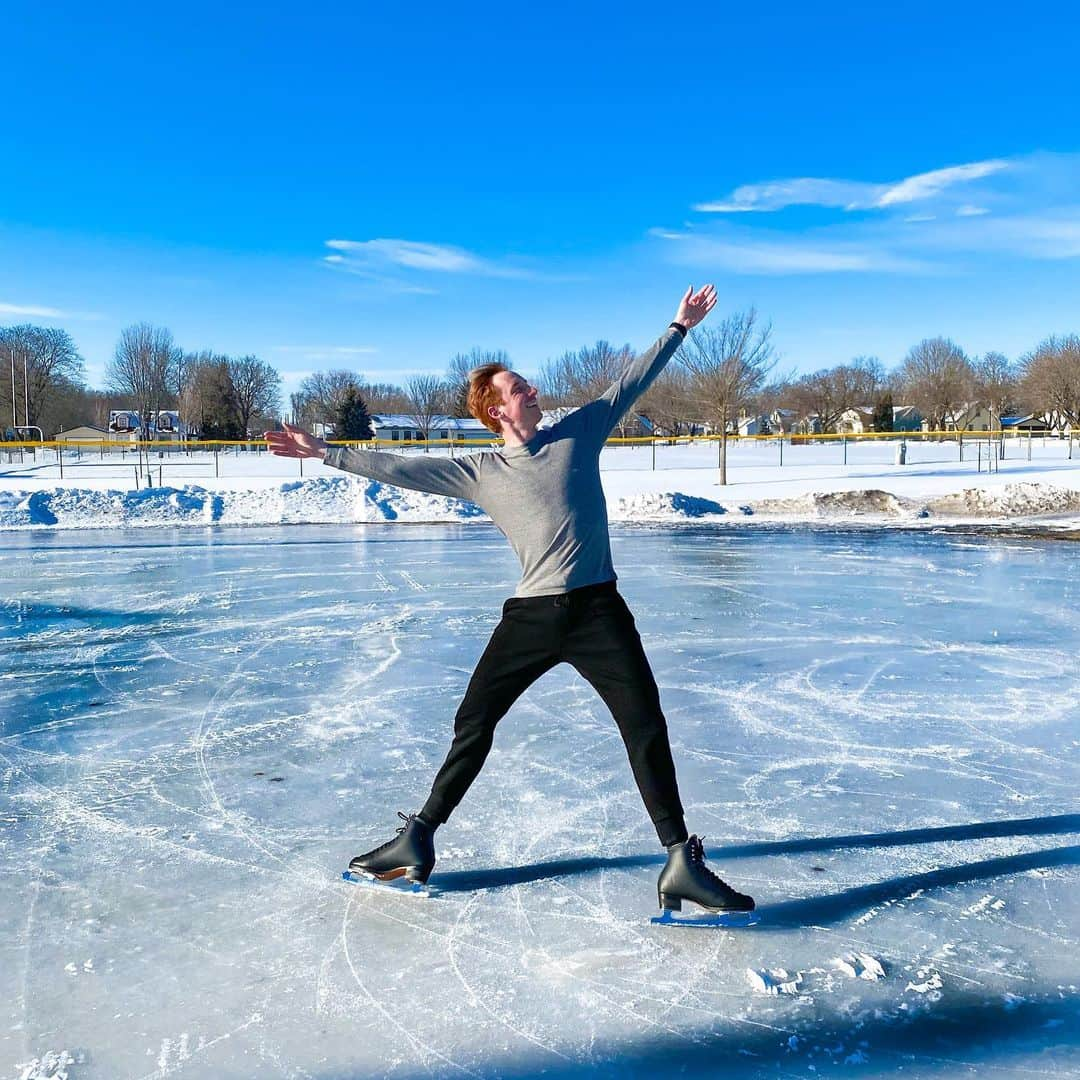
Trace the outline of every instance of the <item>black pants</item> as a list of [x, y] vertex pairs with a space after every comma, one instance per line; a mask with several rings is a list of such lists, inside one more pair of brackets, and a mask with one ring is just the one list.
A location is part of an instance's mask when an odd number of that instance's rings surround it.
[[455, 718], [454, 737], [448, 756], [439, 771], [421, 816], [433, 824], [445, 823], [478, 774], [492, 746], [495, 727], [522, 692], [546, 672], [563, 661], [570, 663], [598, 692], [611, 711], [624, 741], [636, 783], [662, 843], [668, 845], [684, 841], [687, 837], [665, 720], [661, 710], [658, 690], [630, 612], [613, 582], [576, 589], [564, 595], [509, 599], [504, 604], [502, 618], [476, 668]]

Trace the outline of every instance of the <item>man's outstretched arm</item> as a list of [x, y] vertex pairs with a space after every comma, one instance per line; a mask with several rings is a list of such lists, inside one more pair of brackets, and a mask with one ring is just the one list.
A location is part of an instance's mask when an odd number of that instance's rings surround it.
[[707, 285], [695, 294], [692, 285], [682, 297], [674, 321], [661, 337], [646, 351], [634, 359], [615, 382], [595, 401], [580, 411], [596, 414], [589, 417], [591, 427], [595, 424], [598, 431], [606, 438], [634, 403], [654, 381], [680, 346], [687, 332], [702, 321], [716, 304], [716, 291], [714, 285]]
[[264, 436], [272, 453], [278, 456], [301, 458], [317, 458], [336, 468], [395, 486], [472, 501], [476, 500], [477, 473], [475, 459], [470, 457], [456, 459], [438, 458], [406, 458], [396, 454], [347, 448], [332, 448], [324, 441], [286, 423], [283, 431], [266, 431]]

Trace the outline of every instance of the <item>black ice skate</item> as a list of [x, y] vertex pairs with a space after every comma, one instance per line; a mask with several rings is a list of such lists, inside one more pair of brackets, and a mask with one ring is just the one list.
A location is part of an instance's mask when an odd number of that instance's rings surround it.
[[404, 823], [397, 831], [396, 837], [371, 851], [353, 858], [342, 878], [351, 882], [376, 884], [404, 879], [404, 891], [395, 886], [385, 886], [394, 890], [427, 894], [426, 885], [435, 863], [434, 830], [416, 815], [397, 812]]
[[[757, 921], [751, 914], [755, 906], [754, 899], [734, 890], [711, 871], [705, 863], [702, 841], [697, 835], [691, 835], [685, 843], [673, 845], [668, 849], [668, 859], [658, 881], [658, 900], [663, 913], [650, 921], [659, 924], [702, 926], [745, 926]], [[704, 917], [676, 918], [671, 914], [682, 910], [683, 901], [691, 901], [712, 914]]]

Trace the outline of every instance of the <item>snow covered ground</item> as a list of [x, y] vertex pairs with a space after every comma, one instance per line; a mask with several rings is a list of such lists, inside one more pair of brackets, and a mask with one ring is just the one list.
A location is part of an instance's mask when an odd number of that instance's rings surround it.
[[389, 836], [397, 810], [417, 807], [447, 746], [453, 710], [517, 571], [507, 545], [491, 526], [188, 529], [10, 532], [0, 552], [0, 1077], [200, 1078], [822, 1076], [1080, 1076], [1080, 821], [1075, 794], [1080, 783], [1080, 547], [1062, 541], [942, 532], [741, 523], [685, 529], [617, 528], [613, 554], [660, 683], [690, 820], [724, 876], [759, 899], [761, 922], [742, 931], [651, 927], [661, 854], [634, 789], [622, 746], [604, 706], [567, 667], [546, 675], [503, 721], [490, 764], [439, 838], [438, 895], [424, 901], [345, 884], [338, 875], [349, 857]]
[[[966, 520], [1039, 523], [1048, 527], [1076, 529], [1080, 524], [1080, 444], [1054, 439], [1009, 442], [998, 472], [987, 472], [987, 444], [967, 439], [961, 449], [956, 442], [908, 442], [908, 465], [895, 465], [895, 444], [888, 441], [785, 445], [782, 467], [776, 442], [741, 442], [730, 445], [728, 486], [719, 486], [715, 443], [657, 447], [655, 456], [648, 446], [611, 446], [602, 455], [602, 474], [612, 520], [631, 522], [714, 520], [792, 521], [854, 519], [869, 523], [936, 524]], [[487, 521], [476, 507], [453, 500], [388, 488], [312, 462], [300, 463], [259, 453], [154, 457], [149, 476], [137, 470], [134, 457], [65, 456], [63, 479], [53, 453], [0, 465], [0, 529], [198, 525]]]

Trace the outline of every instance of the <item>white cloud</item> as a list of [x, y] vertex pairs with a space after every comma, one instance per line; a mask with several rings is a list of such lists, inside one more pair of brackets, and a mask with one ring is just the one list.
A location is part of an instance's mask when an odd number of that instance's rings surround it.
[[741, 186], [725, 199], [694, 205], [695, 210], [712, 213], [757, 212], [776, 211], [793, 205], [811, 205], [840, 208], [847, 211], [879, 209], [931, 199], [957, 184], [966, 184], [1009, 168], [1010, 163], [1000, 158], [934, 170], [889, 183], [878, 183], [822, 178], [795, 178]]
[[672, 251], [673, 260], [679, 263], [752, 275], [775, 275], [864, 272], [907, 272], [926, 269], [925, 265], [913, 260], [876, 249], [870, 245], [824, 240], [810, 242], [748, 236], [721, 236], [653, 230], [653, 234], [676, 245]]
[[425, 274], [442, 274], [510, 278], [519, 278], [532, 276], [524, 269], [486, 259], [459, 247], [402, 239], [379, 238], [365, 241], [332, 238], [325, 243], [334, 253], [324, 256], [324, 261], [340, 269], [412, 292], [429, 292], [433, 290], [412, 283], [401, 275], [401, 271]]
[[[795, 179], [739, 188], [724, 202], [705, 207], [726, 212], [723, 217], [687, 224], [679, 233], [653, 231], [667, 242], [669, 260], [746, 274], [807, 274], [864, 272], [975, 273], [987, 255], [998, 260], [1060, 260], [1080, 258], [1080, 154], [1035, 153], [1010, 159], [994, 159], [930, 171], [888, 184], [862, 184], [840, 180]], [[827, 224], [807, 225], [793, 214], [766, 228], [752, 215], [726, 216], [732, 210], [773, 210], [797, 204], [879, 211], [871, 214], [840, 214]]]
[[32, 305], [19, 305], [0, 302], [0, 315], [9, 315], [53, 319], [58, 319], [72, 317], [72, 313], [48, 307]]
[[874, 205], [880, 207], [925, 200], [941, 193], [947, 188], [959, 183], [967, 183], [999, 172], [1009, 167], [1009, 163], [1001, 158], [986, 161], [944, 168], [912, 176], [888, 187]]

